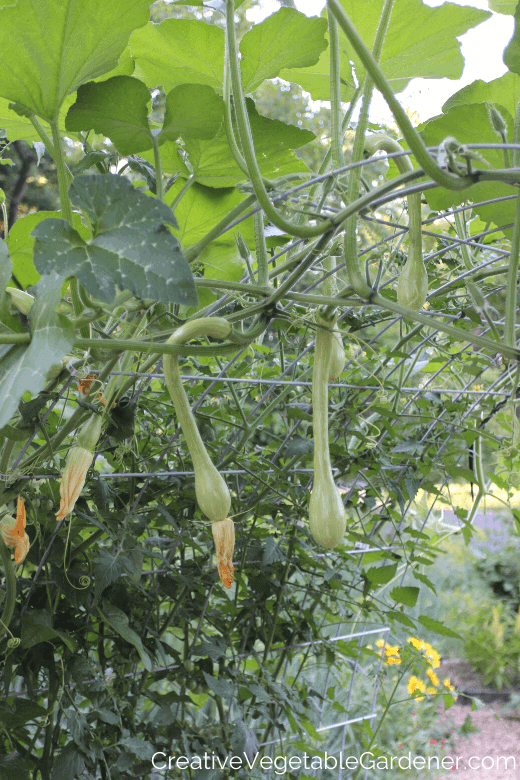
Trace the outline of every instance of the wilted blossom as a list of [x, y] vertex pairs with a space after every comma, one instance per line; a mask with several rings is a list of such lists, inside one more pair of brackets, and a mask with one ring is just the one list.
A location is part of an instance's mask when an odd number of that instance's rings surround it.
[[60, 486], [60, 508], [56, 516], [57, 521], [63, 520], [67, 515], [71, 513], [82, 490], [85, 482], [87, 472], [92, 462], [94, 453], [82, 447], [74, 447], [69, 451]]
[[234, 577], [233, 575], [234, 569], [232, 561], [234, 551], [235, 541], [234, 524], [231, 519], [227, 519], [213, 523], [212, 528], [213, 537], [215, 542], [217, 563], [219, 575], [222, 582], [226, 588], [231, 588]]
[[5, 545], [9, 548], [14, 548], [14, 556], [15, 564], [19, 564], [23, 562], [29, 550], [30, 543], [28, 535], [25, 531], [26, 525], [26, 515], [24, 499], [18, 496], [16, 519], [9, 516], [3, 519], [0, 523], [0, 534]]
[[77, 438], [78, 446], [74, 447], [69, 451], [60, 487], [60, 509], [56, 516], [57, 521], [61, 521], [72, 511], [85, 483], [86, 475], [94, 456], [94, 449], [101, 433], [101, 417], [96, 415], [85, 424]]

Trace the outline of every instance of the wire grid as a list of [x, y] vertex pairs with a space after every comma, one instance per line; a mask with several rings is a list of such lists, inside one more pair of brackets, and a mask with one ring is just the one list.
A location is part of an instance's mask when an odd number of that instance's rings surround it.
[[[489, 366], [490, 358], [481, 354], [482, 366], [480, 373], [472, 377], [458, 390], [436, 385], [436, 380], [454, 367], [462, 354], [475, 349], [471, 344], [459, 352], [448, 357], [440, 368], [418, 387], [403, 387], [402, 392], [406, 397], [403, 415], [411, 408], [415, 400], [426, 393], [436, 392], [451, 395], [455, 401], [467, 396], [473, 401], [459, 422], [440, 445], [439, 456], [444, 451], [459, 428], [476, 413], [484, 400], [490, 397], [502, 402], [511, 396], [508, 388], [512, 383], [513, 368], [508, 369], [486, 389], [472, 389], [471, 386]], [[240, 349], [214, 376], [196, 375], [183, 375], [184, 380], [209, 383], [192, 408], [197, 411], [215, 388], [223, 383], [230, 383], [246, 386], [262, 386], [267, 387], [247, 418], [249, 425], [268, 401], [269, 394], [274, 390], [286, 387], [309, 388], [311, 378], [291, 379], [290, 375], [296, 366], [312, 349], [314, 343], [308, 343], [277, 379], [259, 379], [228, 376], [228, 372], [247, 347]], [[349, 717], [357, 679], [364, 670], [357, 662], [352, 663], [346, 717], [338, 723], [326, 708], [326, 693], [329, 682], [330, 670], [326, 673], [321, 693], [322, 706], [318, 707], [315, 714], [318, 719], [315, 726], [318, 733], [333, 732], [337, 735], [332, 741], [335, 746], [329, 754], [345, 752], [350, 726], [367, 720], [372, 727], [377, 714], [376, 705], [379, 683], [379, 673], [375, 677], [371, 705], [364, 714]], [[508, 258], [509, 252], [505, 249], [484, 244], [485, 238], [510, 226], [491, 228], [466, 240], [443, 234], [446, 246], [424, 256], [426, 262], [466, 245], [492, 257], [469, 271], [465, 271], [439, 288], [428, 297], [448, 289], [480, 269], [492, 268], [501, 258]], [[179, 430], [170, 437], [151, 471], [127, 473], [114, 471], [99, 474], [104, 479], [137, 478], [144, 483], [134, 501], [131, 512], [135, 512], [151, 479], [157, 477], [190, 477], [194, 472], [160, 469], [168, 452], [179, 436]], [[367, 638], [375, 635], [387, 638], [390, 631], [388, 626], [371, 627], [367, 622], [359, 631], [349, 633], [345, 613], [335, 626], [334, 635], [309, 643], [293, 643], [291, 650], [327, 643], [333, 644], [341, 641], [356, 642], [361, 648]], [[391, 243], [406, 235], [409, 227], [365, 213], [360, 217], [368, 225], [380, 225], [394, 229], [392, 233], [364, 248], [358, 253], [361, 258], [380, 246]], [[387, 547], [359, 545], [347, 551], [356, 562], [353, 573], [359, 573], [366, 553], [375, 550], [399, 548], [398, 537], [413, 501], [409, 500], [403, 510], [401, 519]], [[434, 340], [439, 331], [432, 330], [420, 342], [412, 345], [408, 356], [398, 361], [385, 375], [385, 381], [400, 371], [407, 361], [415, 359], [424, 348]], [[158, 359], [158, 368], [147, 373], [112, 371], [113, 376], [134, 376], [140, 385], [134, 399], [143, 393], [153, 379], [163, 377]], [[285, 447], [301, 426], [301, 420], [296, 420], [271, 459], [272, 467], [261, 473], [266, 476], [280, 472], [280, 466], [276, 464]], [[371, 391], [364, 400], [367, 405], [382, 391], [375, 385], [334, 382], [329, 386], [345, 392], [354, 389]], [[306, 295], [316, 288], [330, 273], [341, 272], [345, 266], [340, 263], [333, 272], [324, 273], [317, 260], [310, 270], [317, 273], [317, 279], [303, 291]], [[365, 486], [364, 469], [360, 468], [353, 480], [346, 488], [345, 501]], [[409, 153], [405, 152], [382, 155], [345, 167], [345, 171]], [[387, 198], [380, 199], [380, 204], [400, 199], [408, 193], [425, 189], [424, 184], [399, 190]], [[462, 213], [478, 205], [493, 203], [509, 199], [507, 196], [446, 211], [444, 215], [448, 220], [455, 212]], [[445, 407], [427, 429], [420, 443], [426, 442], [436, 427], [444, 421], [448, 413]], [[376, 342], [384, 332], [398, 323], [401, 318], [392, 316], [367, 343], [367, 347]], [[311, 483], [312, 468], [291, 468], [285, 472], [307, 478], [307, 489]], [[476, 149], [519, 149], [519, 145], [484, 144], [467, 146]], [[297, 248], [303, 242], [299, 239], [282, 248], [270, 262]], [[212, 314], [233, 298], [225, 292], [207, 313]], [[272, 757], [277, 746], [283, 745], [283, 736], [260, 744], [269, 749]], [[18, 475], [23, 479], [47, 479], [58, 478], [58, 474]], [[60, 399], [53, 401], [44, 416], [44, 420], [70, 387], [72, 376], [60, 393]], [[436, 496], [418, 529], [422, 531], [428, 522], [437, 502]], [[224, 475], [249, 476], [247, 469], [222, 469]], [[239, 430], [224, 447], [221, 458], [226, 455], [240, 436]], [[43, 566], [45, 556], [32, 582], [31, 589], [36, 588]], [[227, 230], [237, 226], [254, 212], [250, 211], [234, 222]], [[354, 366], [357, 356], [353, 354], [344, 368], [346, 373]], [[291, 670], [291, 662], [287, 659], [283, 673], [284, 682]], [[401, 571], [401, 585], [407, 575], [409, 563], [405, 562]], [[379, 446], [389, 434], [385, 429], [373, 446]], [[319, 178], [291, 190], [290, 194], [303, 190]], [[423, 220], [423, 228], [442, 217], [437, 216]], [[17, 466], [30, 444], [30, 438], [13, 467]], [[424, 228], [423, 236], [439, 236]], [[348, 309], [340, 315], [340, 321], [354, 310]], [[239, 657], [250, 657], [254, 651], [245, 651]], [[272, 199], [281, 201], [287, 197], [285, 193]], [[283, 308], [287, 311], [295, 305], [290, 301]], [[375, 535], [376, 525], [367, 536]], [[155, 670], [174, 669], [176, 665]], [[309, 685], [316, 683], [311, 674]], [[407, 466], [403, 465], [401, 475], [405, 474]], [[196, 636], [202, 626], [202, 614]], [[247, 282], [250, 276], [245, 275], [242, 281]], [[282, 648], [274, 648], [271, 652], [276, 653]], [[343, 777], [341, 767], [337, 778]], [[448, 477], [440, 487], [447, 485]], [[378, 672], [383, 664], [380, 658]], [[381, 287], [392, 283], [391, 279]], [[420, 480], [420, 488], [426, 478]], [[252, 501], [259, 488], [251, 496]], [[116, 329], [117, 321], [110, 330]], [[338, 433], [334, 443], [340, 439]], [[365, 780], [369, 774], [365, 769]], [[504, 324], [499, 319], [496, 324]]]

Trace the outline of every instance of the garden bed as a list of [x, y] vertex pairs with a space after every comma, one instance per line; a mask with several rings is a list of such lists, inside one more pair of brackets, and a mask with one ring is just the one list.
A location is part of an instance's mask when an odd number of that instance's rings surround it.
[[442, 675], [449, 677], [451, 682], [460, 692], [459, 703], [464, 704], [471, 704], [471, 697], [476, 697], [486, 703], [504, 701], [508, 701], [512, 694], [520, 694], [520, 685], [499, 690], [492, 685], [488, 685], [484, 684], [485, 675], [472, 669], [468, 661], [462, 660], [451, 660], [442, 662]]

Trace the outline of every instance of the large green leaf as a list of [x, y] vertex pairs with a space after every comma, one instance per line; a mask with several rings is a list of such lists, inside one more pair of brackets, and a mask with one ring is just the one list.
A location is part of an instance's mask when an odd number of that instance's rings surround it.
[[95, 298], [108, 302], [113, 301], [117, 287], [130, 290], [139, 297], [194, 306], [198, 301], [192, 273], [183, 255], [178, 242], [164, 224], [177, 225], [171, 209], [163, 203], [136, 190], [128, 180], [116, 175], [77, 176], [70, 187], [69, 194], [72, 204], [86, 212], [92, 223], [94, 239], [87, 242], [65, 220], [49, 219], [37, 225], [32, 234], [35, 238], [34, 265], [40, 273], [58, 272], [62, 277], [75, 276]]
[[[223, 219], [233, 208], [247, 197], [235, 189], [213, 189], [194, 183], [176, 207], [176, 215], [178, 223], [178, 228], [175, 232], [183, 246], [189, 247], [195, 244]], [[254, 234], [253, 217], [249, 217], [236, 228], [247, 242], [252, 241]], [[166, 195], [166, 202], [171, 203], [185, 182], [180, 178]], [[230, 243], [234, 242], [233, 232], [229, 231], [219, 239]]]
[[223, 122], [224, 110], [224, 101], [210, 86], [201, 84], [183, 84], [177, 86], [168, 93], [165, 104], [166, 108], [163, 127], [159, 135], [159, 143], [168, 140], [176, 140], [180, 135], [186, 138], [213, 139]]
[[[41, 141], [41, 138], [35, 129], [29, 118], [25, 116], [19, 116], [14, 110], [9, 108], [10, 100], [2, 98], [0, 98], [0, 128], [5, 129], [7, 137], [10, 141], [17, 140], [24, 140], [30, 143], [37, 141]], [[115, 70], [94, 80], [97, 82], [102, 81], [109, 77], [117, 75], [132, 75], [135, 64], [131, 57], [129, 47], [127, 47], [123, 53]], [[65, 119], [67, 112], [75, 99], [75, 93], [66, 97], [60, 110], [59, 123], [60, 131], [62, 136], [66, 136], [65, 123]]]
[[[40, 279], [40, 275], [34, 266], [33, 260], [34, 238], [30, 235], [35, 226], [44, 220], [50, 218], [61, 218], [61, 212], [53, 212], [41, 211], [18, 219], [10, 229], [7, 241], [13, 266], [12, 273], [24, 289], [35, 284]], [[73, 213], [73, 225], [76, 231], [86, 240], [90, 237], [89, 231], [82, 223], [80, 214]]]
[[[380, 63], [395, 92], [402, 92], [412, 79], [418, 77], [434, 79], [445, 77], [457, 80], [462, 74], [464, 63], [457, 37], [488, 18], [491, 13], [473, 8], [446, 3], [437, 8], [430, 8], [418, 0], [396, 0], [385, 40]], [[343, 8], [370, 49], [373, 45], [381, 13], [381, 0], [341, 0]], [[308, 76], [306, 70], [281, 70], [280, 77], [299, 84], [316, 99], [330, 99], [328, 60], [329, 56], [327, 51], [321, 55], [319, 64], [310, 68]], [[344, 35], [340, 30], [340, 49], [345, 49], [355, 66], [357, 79], [361, 82], [365, 72], [359, 59]], [[345, 83], [349, 83], [350, 75], [342, 58], [341, 76]]]
[[224, 30], [199, 20], [168, 19], [157, 25], [152, 23], [132, 34], [130, 44], [132, 55], [136, 61], [135, 75], [142, 79], [151, 89], [161, 85], [166, 92], [179, 84], [192, 83], [206, 84], [217, 89], [222, 88], [224, 51]]
[[[417, 128], [427, 146], [438, 146], [447, 136], [453, 136], [462, 144], [477, 143], [496, 143], [498, 139], [491, 125], [486, 106], [483, 104], [455, 105], [446, 114], [436, 117]], [[431, 208], [436, 211], [456, 206], [468, 199], [476, 205], [481, 201], [513, 195], [514, 191], [511, 186], [498, 182], [482, 182], [463, 192], [456, 192], [438, 188], [424, 192], [426, 199]], [[484, 223], [491, 222], [500, 227], [514, 222], [515, 200], [479, 206], [475, 205], [474, 210]], [[499, 168], [505, 167], [502, 151], [485, 149], [481, 153], [492, 167]], [[496, 105], [508, 126], [508, 134], [511, 138], [513, 122], [511, 115], [503, 106]], [[485, 167], [477, 163], [477, 167]]]
[[[331, 96], [330, 89], [330, 70], [328, 46], [315, 64], [302, 70], [297, 68], [285, 68], [280, 71], [279, 77], [285, 80], [302, 86], [316, 100], [330, 101]], [[342, 102], [349, 102], [355, 90], [355, 86], [352, 73], [351, 52], [344, 39], [340, 39], [339, 51], [340, 59], [340, 93]], [[328, 43], [328, 35], [324, 36]]]
[[490, 10], [499, 13], [506, 15], [513, 15], [515, 11], [517, 4], [517, 0], [488, 0], [488, 6]]
[[79, 87], [76, 100], [69, 110], [65, 122], [66, 130], [70, 132], [87, 131], [92, 129], [109, 137], [120, 154], [124, 156], [137, 153], [152, 147], [152, 138], [148, 118], [148, 105], [151, 101], [149, 89], [139, 80], [131, 76], [117, 76], [99, 83], [89, 82]]
[[73, 329], [66, 318], [56, 313], [55, 309], [60, 300], [61, 285], [62, 279], [54, 273], [41, 279], [35, 289], [36, 298], [29, 315], [31, 341], [28, 346], [14, 346], [0, 351], [0, 428], [7, 424], [15, 412], [22, 395], [27, 391], [34, 395], [44, 387], [47, 370], [60, 361], [70, 349], [74, 338]]
[[[247, 105], [257, 160], [262, 174], [271, 179], [288, 173], [308, 171], [307, 166], [292, 152], [313, 140], [315, 136], [311, 132], [259, 115], [252, 100], [247, 98]], [[191, 138], [187, 139], [184, 146], [192, 166], [196, 181], [209, 187], [230, 187], [246, 180], [247, 176], [241, 170], [236, 163], [231, 152], [224, 128], [211, 142]]]
[[73, 741], [68, 743], [66, 747], [61, 751], [57, 757], [53, 766], [52, 773], [50, 780], [76, 780], [83, 772], [85, 765], [85, 761], [79, 747]]
[[503, 61], [510, 71], [520, 75], [520, 2], [516, 8], [514, 14], [514, 31], [511, 40], [505, 49], [503, 55]]
[[442, 107], [443, 113], [447, 113], [452, 107], [464, 105], [489, 102], [499, 104], [507, 109], [511, 116], [515, 116], [516, 108], [520, 99], [520, 78], [515, 74], [509, 72], [490, 82], [477, 80], [464, 87], [449, 98]]
[[105, 601], [101, 613], [103, 617], [110, 626], [126, 641], [133, 645], [137, 650], [146, 669], [150, 672], [153, 667], [151, 659], [144, 647], [138, 634], [130, 628], [128, 616], [121, 610], [109, 603]]
[[53, 628], [53, 619], [51, 614], [46, 610], [30, 610], [23, 615], [22, 622], [22, 634], [21, 643], [23, 648], [29, 648], [42, 642], [49, 641], [55, 638], [61, 638], [71, 651], [75, 649], [75, 643], [64, 633]]
[[[66, 118], [66, 129], [73, 132], [94, 130], [110, 138], [121, 155], [126, 156], [153, 149], [153, 131], [148, 120], [148, 105], [151, 99], [149, 90], [143, 82], [133, 77], [123, 75], [111, 78], [100, 83], [90, 82], [79, 88], [76, 102], [70, 109]], [[194, 84], [182, 84], [170, 91], [166, 98], [166, 108], [163, 127], [158, 134], [159, 145], [168, 140], [175, 140], [180, 136], [210, 139], [217, 133], [223, 121], [224, 105], [223, 99], [208, 85]]]
[[74, 91], [83, 83], [115, 69], [132, 31], [146, 24], [149, 18], [149, 0], [111, 0], [110, 4], [102, 0], [18, 0], [16, 7], [0, 9], [0, 96], [20, 103], [48, 121], [58, 116], [62, 104], [67, 95]]
[[253, 92], [264, 80], [277, 77], [283, 68], [303, 68], [314, 65], [318, 62], [321, 52], [327, 48], [327, 42], [324, 36], [327, 26], [326, 19], [310, 18], [292, 8], [282, 8], [254, 27], [240, 41], [242, 83], [246, 93]]

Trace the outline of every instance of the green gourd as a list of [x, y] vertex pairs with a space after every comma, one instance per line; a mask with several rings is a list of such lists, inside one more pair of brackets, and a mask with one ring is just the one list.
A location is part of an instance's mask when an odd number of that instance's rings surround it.
[[[400, 274], [397, 287], [397, 301], [403, 306], [418, 311], [423, 308], [428, 292], [428, 276], [423, 260], [422, 254], [421, 193], [413, 193], [407, 196], [409, 224], [409, 251], [408, 258]], [[365, 148], [371, 156], [378, 150], [383, 150], [389, 153], [403, 151], [402, 147], [394, 140], [383, 134], [373, 134], [365, 137]], [[399, 171], [403, 173], [413, 170], [412, 164], [408, 156], [394, 158]]]
[[402, 269], [398, 280], [397, 291], [397, 300], [403, 306], [418, 311], [423, 308], [428, 292], [428, 277], [421, 254], [416, 252], [412, 246], [410, 246], [408, 259]]
[[334, 336], [332, 324], [317, 316], [317, 327], [312, 385], [314, 445], [314, 482], [310, 498], [309, 515], [310, 530], [315, 540], [326, 549], [331, 550], [343, 539], [346, 529], [346, 515], [341, 497], [333, 479], [329, 453], [328, 420], [328, 383]]
[[346, 360], [345, 353], [341, 332], [337, 324], [334, 324], [332, 331], [333, 336], [331, 348], [331, 353], [328, 378], [330, 382], [339, 378], [344, 369]]
[[[212, 462], [202, 440], [181, 381], [177, 355], [164, 355], [163, 364], [166, 383], [192, 459], [195, 476], [195, 491], [198, 504], [202, 512], [213, 522], [222, 521], [227, 517], [231, 506], [231, 497], [226, 483]], [[222, 317], [209, 317], [188, 322], [176, 330], [168, 340], [167, 344], [184, 344], [192, 338], [203, 335], [223, 339], [227, 338], [231, 331], [231, 325]]]

